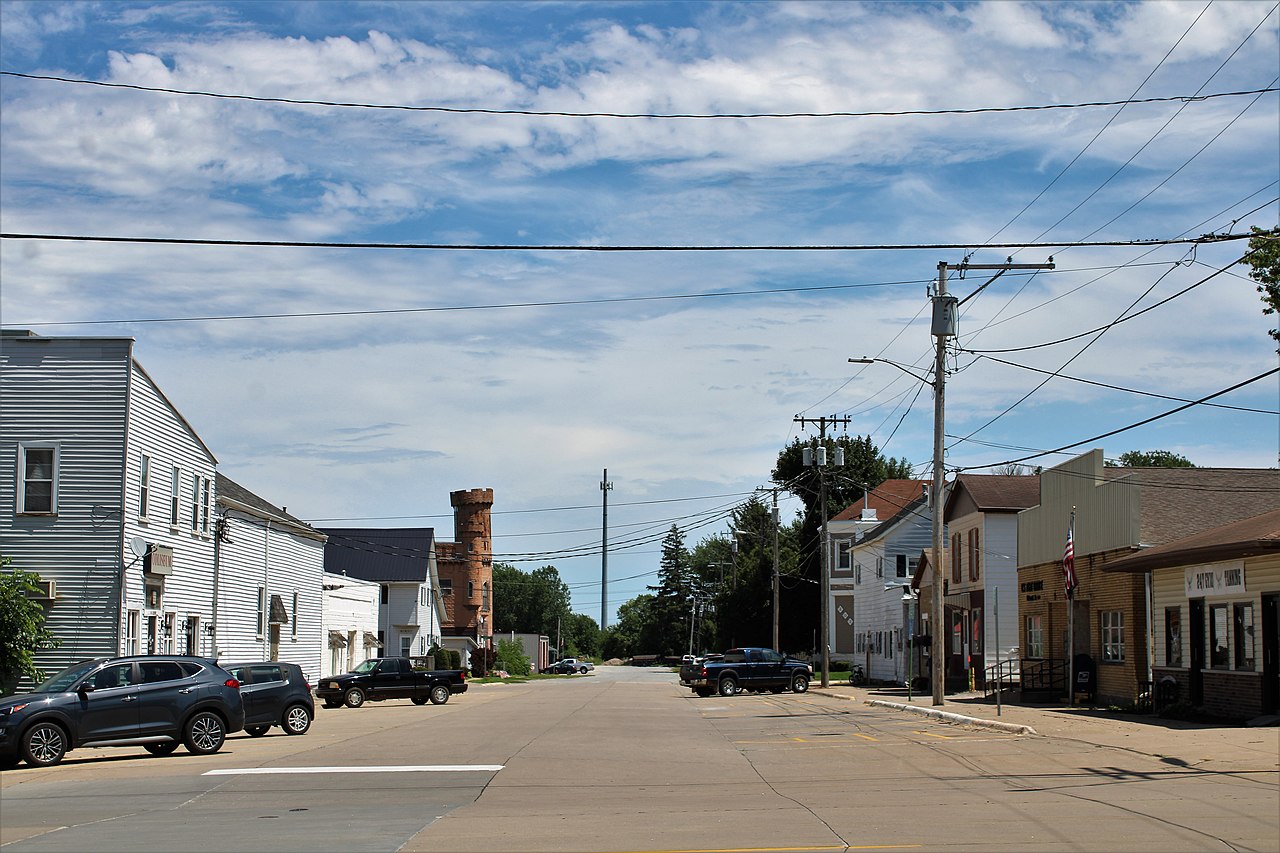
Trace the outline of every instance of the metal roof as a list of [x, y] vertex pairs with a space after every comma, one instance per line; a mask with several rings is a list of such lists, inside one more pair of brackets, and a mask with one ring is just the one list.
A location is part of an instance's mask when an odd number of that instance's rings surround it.
[[332, 574], [343, 574], [363, 580], [378, 582], [422, 582], [428, 578], [429, 562], [434, 546], [434, 528], [320, 528], [329, 538], [325, 545], [324, 555], [325, 571]]

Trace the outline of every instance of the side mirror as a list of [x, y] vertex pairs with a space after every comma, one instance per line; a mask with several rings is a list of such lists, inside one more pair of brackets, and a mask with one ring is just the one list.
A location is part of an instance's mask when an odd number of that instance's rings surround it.
[[77, 689], [77, 693], [83, 696], [95, 691], [95, 686], [90, 682], [87, 681], [80, 684]]

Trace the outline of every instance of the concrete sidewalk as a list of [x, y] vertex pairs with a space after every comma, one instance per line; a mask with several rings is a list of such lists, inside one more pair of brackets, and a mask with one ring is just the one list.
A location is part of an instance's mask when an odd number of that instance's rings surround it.
[[1280, 771], [1280, 728], [1198, 723], [1162, 719], [1154, 715], [1126, 714], [1090, 708], [1061, 705], [1031, 705], [1003, 703], [999, 711], [994, 701], [985, 699], [980, 693], [948, 696], [942, 706], [933, 706], [930, 694], [916, 695], [909, 702], [906, 689], [852, 686], [833, 683], [827, 688], [812, 687], [812, 693], [889, 708], [900, 713], [920, 713], [960, 724], [1014, 731], [1022, 727], [1027, 735], [1077, 741], [1149, 755], [1170, 764], [1223, 772], [1237, 770], [1260, 771]]

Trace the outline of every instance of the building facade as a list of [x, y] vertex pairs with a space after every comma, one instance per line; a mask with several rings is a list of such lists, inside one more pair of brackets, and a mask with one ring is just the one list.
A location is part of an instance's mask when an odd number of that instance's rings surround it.
[[1184, 703], [1223, 718], [1246, 719], [1280, 712], [1280, 510], [1275, 510], [1142, 551], [1105, 567], [1107, 572], [1150, 575], [1152, 592], [1153, 676], [1156, 698], [1161, 704]]
[[[1136, 701], [1152, 692], [1153, 660], [1150, 578], [1143, 572], [1106, 572], [1106, 566], [1142, 551], [1280, 506], [1280, 471], [1256, 469], [1107, 467], [1099, 448], [1041, 473], [1039, 505], [1018, 514], [1018, 605], [1024, 691], [1037, 666], [1064, 665], [1078, 655], [1087, 655], [1096, 671], [1091, 691], [1098, 701], [1122, 704]], [[1077, 588], [1069, 601], [1064, 588], [1063, 557], [1069, 528], [1072, 533]]]
[[133, 356], [133, 338], [44, 337], [21, 331], [5, 331], [0, 338], [0, 456], [10, 461], [0, 467], [0, 553], [12, 559], [14, 568], [37, 572], [47, 585], [46, 623], [61, 645], [38, 654], [36, 663], [48, 673], [87, 657], [140, 653], [213, 653], [215, 456]]
[[494, 498], [493, 489], [479, 488], [450, 492], [450, 501], [454, 511], [454, 542], [437, 542], [436, 551], [442, 596], [444, 603], [443, 634], [451, 639], [451, 646], [464, 647], [471, 642], [478, 646], [493, 647], [492, 601], [493, 587], [492, 530], [491, 514]]
[[321, 667], [321, 677], [347, 672], [366, 660], [378, 656], [381, 647], [377, 634], [379, 630], [379, 606], [381, 585], [371, 581], [365, 581], [339, 574], [325, 573], [323, 581], [322, 617], [326, 648]]

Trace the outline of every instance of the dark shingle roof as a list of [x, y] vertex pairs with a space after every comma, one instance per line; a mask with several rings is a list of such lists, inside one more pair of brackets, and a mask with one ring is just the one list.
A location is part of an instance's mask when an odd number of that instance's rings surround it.
[[[959, 486], [968, 492], [981, 512], [1014, 512], [1036, 506], [1040, 503], [1040, 479], [1038, 475], [1006, 475], [960, 474], [957, 478]], [[956, 492], [953, 488], [953, 501]]]
[[1158, 545], [1206, 531], [1280, 507], [1280, 469], [1212, 468], [1111, 468], [1105, 469], [1108, 480], [1128, 478], [1141, 490], [1142, 516], [1140, 538], [1143, 545]]
[[332, 574], [343, 574], [363, 580], [379, 582], [423, 581], [427, 577], [434, 536], [434, 528], [322, 528], [329, 537], [324, 553], [325, 571]]
[[1256, 516], [1231, 523], [1147, 549], [1133, 556], [1119, 560], [1105, 567], [1105, 571], [1146, 571], [1152, 569], [1236, 559], [1280, 551], [1280, 510], [1274, 510]]
[[[893, 479], [884, 481], [870, 491], [865, 504], [877, 511], [877, 521], [883, 521], [889, 519], [901, 512], [903, 508], [915, 502], [922, 497], [924, 490], [932, 481], [927, 479]], [[864, 502], [861, 498], [830, 519], [833, 521], [860, 520]]]

